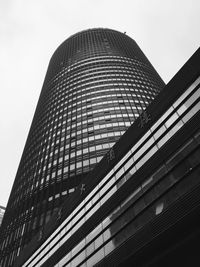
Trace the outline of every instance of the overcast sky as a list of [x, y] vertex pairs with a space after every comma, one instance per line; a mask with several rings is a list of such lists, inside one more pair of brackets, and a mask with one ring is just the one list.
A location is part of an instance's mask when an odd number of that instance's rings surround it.
[[122, 32], [126, 31], [128, 35], [136, 41], [164, 80], [166, 84], [197, 49], [200, 43], [200, 0], [194, 0], [80, 0], [0, 0], [0, 205], [6, 205], [19, 163], [42, 85], [51, 55], [60, 44], [71, 35], [79, 31], [90, 28], [101, 27], [114, 29]]

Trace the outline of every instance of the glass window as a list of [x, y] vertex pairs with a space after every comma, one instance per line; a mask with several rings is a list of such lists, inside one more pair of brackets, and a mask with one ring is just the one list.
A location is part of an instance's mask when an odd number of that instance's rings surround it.
[[165, 125], [162, 126], [154, 133], [154, 137], [156, 141], [166, 130], [166, 129]]
[[187, 109], [187, 107], [184, 103], [177, 111], [178, 114], [180, 115], [184, 113]]
[[105, 256], [109, 254], [110, 252], [114, 250], [115, 247], [113, 241], [112, 240], [106, 244], [105, 247]]
[[164, 207], [164, 203], [162, 202], [161, 202], [157, 204], [155, 208], [155, 214], [157, 215], [161, 213], [163, 211]]
[[200, 110], [200, 102], [198, 102], [184, 117], [182, 119], [185, 123], [192, 117]]
[[183, 93], [185, 94], [182, 94], [179, 98], [174, 104], [175, 107], [177, 107], [186, 96], [189, 95], [200, 82], [200, 77], [198, 78], [197, 78], [195, 82]]
[[151, 156], [152, 158], [152, 154], [153, 155], [157, 152], [158, 148], [155, 146], [153, 147], [145, 154], [143, 158], [141, 158], [141, 160], [136, 164], [136, 168], [139, 169]]
[[79, 265], [85, 258], [85, 251], [83, 251], [77, 255], [72, 261], [70, 266], [73, 267], [75, 267]]
[[91, 257], [87, 260], [87, 266], [93, 266], [98, 262], [104, 257], [104, 250], [103, 248], [98, 251]]
[[62, 266], [66, 263], [71, 259], [71, 253], [70, 251], [67, 255], [66, 254], [64, 258], [60, 260], [59, 265], [60, 266]]
[[103, 243], [103, 236], [101, 235], [95, 239], [95, 249], [96, 249], [102, 245]]
[[178, 119], [178, 115], [179, 114], [175, 113], [171, 116], [170, 117], [165, 123], [166, 127], [168, 128]]
[[86, 252], [86, 256], [92, 255], [90, 254], [93, 253], [95, 248], [94, 246], [94, 242], [92, 242], [88, 247], [87, 245]]

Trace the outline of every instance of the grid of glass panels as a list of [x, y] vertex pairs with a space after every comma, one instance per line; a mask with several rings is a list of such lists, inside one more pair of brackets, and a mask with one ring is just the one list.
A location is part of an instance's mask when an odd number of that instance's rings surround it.
[[56, 211], [66, 197], [71, 195], [81, 180], [83, 176], [93, 169], [105, 154], [128, 128], [159, 92], [163, 88], [164, 84], [149, 62], [134, 41], [124, 34], [110, 30], [99, 29], [80, 33], [66, 40], [57, 50], [51, 59], [33, 121], [9, 201], [7, 210], [9, 214], [4, 231], [5, 237], [1, 247], [5, 254], [11, 254], [5, 262], [5, 266], [11, 264], [21, 249], [50, 218], [52, 214]]
[[186, 91], [164, 114], [151, 128], [130, 150], [123, 158], [102, 180], [92, 191], [65, 220], [57, 229], [32, 256], [23, 266], [34, 266], [39, 263], [41, 264], [57, 250], [65, 241], [69, 239], [72, 234], [95, 213], [95, 211], [109, 199], [122, 185], [129, 178], [155, 153], [193, 116], [199, 111], [200, 89], [199, 87], [200, 79], [199, 77]]
[[197, 138], [192, 138], [186, 145], [164, 164], [152, 175], [113, 211], [91, 232], [56, 264], [55, 267], [70, 266], [93, 266], [101, 260], [133, 235], [146, 224], [156, 216], [163, 212], [168, 206], [193, 187], [199, 183], [198, 179], [196, 179], [200, 172], [200, 151], [199, 132]]

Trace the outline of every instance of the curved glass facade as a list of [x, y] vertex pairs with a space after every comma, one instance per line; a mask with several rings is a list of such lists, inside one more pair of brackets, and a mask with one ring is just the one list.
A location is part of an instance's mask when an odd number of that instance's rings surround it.
[[[68, 247], [64, 248], [65, 256], [53, 266], [59, 267], [64, 266], [93, 266], [110, 253], [118, 246], [125, 241], [139, 229], [164, 210], [173, 202], [185, 193], [188, 189], [193, 187], [198, 181], [197, 176], [200, 169], [200, 162], [199, 131], [185, 143], [160, 166], [123, 200], [121, 204], [117, 207], [97, 225], [93, 222], [93, 230], [72, 248]], [[84, 199], [62, 223], [21, 267], [30, 267], [43, 266], [48, 259], [54, 257], [54, 253], [60, 249], [68, 241], [70, 245], [70, 240], [77, 232], [113, 195], [117, 193], [120, 189], [129, 179], [133, 179], [137, 171], [142, 168], [147, 161], [172, 139], [174, 135], [182, 129], [186, 123], [194, 117], [199, 112], [200, 102], [200, 78], [198, 78], [167, 110], [150, 128], [130, 149], [124, 156], [105, 176], [101, 181]], [[49, 266], [47, 261], [45, 266]]]
[[80, 184], [84, 176], [87, 175], [135, 120], [146, 108], [164, 86], [163, 82], [148, 60], [134, 41], [123, 33], [107, 29], [94, 29], [81, 32], [70, 37], [58, 47], [51, 59], [28, 137], [17, 174], [9, 200], [3, 224], [4, 234], [1, 245], [6, 266], [12, 263], [15, 257], [19, 254], [20, 250], [49, 219], [52, 214], [57, 210], [65, 198], [75, 191], [76, 187]]

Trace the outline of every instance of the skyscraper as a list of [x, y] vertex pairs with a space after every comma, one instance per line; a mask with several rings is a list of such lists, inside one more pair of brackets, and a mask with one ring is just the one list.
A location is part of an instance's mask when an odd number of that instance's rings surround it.
[[125, 34], [110, 29], [92, 29], [73, 35], [60, 45], [51, 58], [31, 127], [11, 193], [2, 226], [1, 238], [2, 266], [11, 266], [15, 258], [34, 235], [49, 219], [52, 214], [58, 210], [62, 202], [74, 192], [84, 177], [88, 174], [120, 137], [156, 96], [165, 85], [148, 60], [134, 41]]
[[194, 54], [125, 133], [106, 154], [90, 173], [85, 177], [70, 198], [66, 199], [59, 209], [21, 252], [15, 261], [13, 267], [56, 267], [129, 266], [149, 266], [153, 267], [162, 266], [199, 266], [200, 260], [199, 254], [200, 190], [200, 128], [199, 124], [200, 116], [200, 48]]

